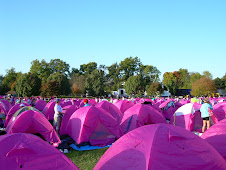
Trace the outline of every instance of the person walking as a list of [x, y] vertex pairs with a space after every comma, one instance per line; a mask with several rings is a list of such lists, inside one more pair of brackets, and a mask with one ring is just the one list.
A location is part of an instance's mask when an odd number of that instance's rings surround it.
[[209, 99], [207, 98], [206, 98], [200, 109], [202, 119], [203, 119], [202, 133], [204, 133], [206, 128], [209, 129], [210, 127], [210, 117], [208, 109], [209, 111], [209, 109], [213, 110], [213, 108], [211, 104], [210, 103]]

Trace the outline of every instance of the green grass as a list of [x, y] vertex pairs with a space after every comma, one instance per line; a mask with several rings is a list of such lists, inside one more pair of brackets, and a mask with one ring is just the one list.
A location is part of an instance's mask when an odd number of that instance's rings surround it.
[[77, 167], [81, 170], [92, 170], [95, 166], [99, 160], [108, 148], [105, 148], [101, 149], [85, 151], [80, 151], [72, 150], [71, 153], [64, 154], [72, 160]]

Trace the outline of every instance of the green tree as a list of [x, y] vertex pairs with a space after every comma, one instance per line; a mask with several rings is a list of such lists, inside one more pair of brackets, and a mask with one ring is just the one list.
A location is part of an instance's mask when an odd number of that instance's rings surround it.
[[190, 85], [191, 87], [193, 83], [198, 80], [202, 77], [200, 73], [191, 73], [190, 80]]
[[212, 74], [208, 71], [204, 71], [202, 77], [206, 77], [207, 78], [212, 79]]
[[87, 64], [80, 65], [80, 72], [86, 75], [91, 74], [93, 70], [94, 71], [96, 68], [97, 70], [97, 63], [93, 62], [90, 62]]
[[2, 79], [2, 84], [1, 84], [3, 91], [2, 89], [2, 94], [4, 94], [8, 91], [11, 90], [11, 85], [16, 81], [18, 74], [15, 70], [15, 68], [10, 68], [12, 69], [6, 70], [6, 74], [3, 80]]
[[112, 64], [111, 66], [107, 67], [108, 73], [106, 76], [107, 80], [107, 82], [106, 86], [110, 87], [109, 88], [109, 89], [114, 90], [118, 90], [118, 89], [120, 86], [120, 74], [119, 65], [116, 63]]
[[180, 84], [179, 88], [182, 89], [191, 89], [190, 79], [190, 75], [187, 69], [184, 69], [180, 68], [178, 72], [179, 72], [180, 76]]
[[26, 97], [26, 96], [30, 97], [30, 96], [34, 95], [36, 96], [40, 94], [41, 82], [41, 81], [36, 74], [30, 73], [31, 72], [23, 74], [22, 74], [18, 79], [16, 83], [16, 91], [19, 96], [21, 96]]
[[164, 90], [161, 83], [157, 82], [158, 83], [152, 83], [151, 85], [147, 86], [147, 93], [149, 96], [154, 95], [154, 96], [162, 94]]
[[47, 82], [50, 81], [54, 82], [55, 80], [57, 83], [54, 83], [57, 85], [58, 83], [58, 89], [57, 91], [60, 93], [57, 95], [67, 95], [71, 93], [70, 84], [68, 79], [67, 76], [64, 75], [64, 74], [57, 72], [52, 74], [47, 78]]
[[218, 77], [213, 80], [215, 84], [217, 89], [224, 89], [225, 87], [225, 82], [221, 79]]
[[151, 83], [149, 84], [159, 82], [160, 78], [159, 80], [159, 77], [161, 73], [157, 68], [151, 65], [146, 65], [145, 67], [144, 65], [144, 70], [143, 70], [145, 78], [147, 79], [146, 83]]
[[51, 75], [52, 72], [49, 66], [49, 62], [48, 64], [44, 59], [40, 62], [40, 61], [36, 59], [37, 60], [33, 60], [31, 63], [30, 72], [34, 74], [37, 74], [38, 76], [42, 81], [42, 82], [46, 82], [47, 78]]
[[191, 94], [194, 96], [201, 96], [203, 95], [208, 96], [212, 94], [212, 93], [216, 93], [216, 86], [213, 80], [210, 79], [205, 77], [203, 77], [193, 83], [192, 85], [192, 89]]
[[142, 96], [144, 94], [145, 88], [144, 80], [142, 76], [140, 75], [136, 75], [138, 76], [130, 76], [126, 82], [125, 85], [125, 90], [128, 95], [131, 95], [136, 94], [134, 95]]
[[130, 77], [134, 75], [137, 75], [141, 73], [143, 69], [143, 66], [139, 58], [138, 57], [132, 58], [134, 57], [131, 57], [127, 58], [120, 62], [119, 66], [120, 74], [123, 82], [124, 81], [125, 81]]
[[70, 65], [63, 61], [59, 59], [52, 59], [51, 61], [50, 59], [49, 66], [49, 67], [51, 71], [51, 73], [60, 73], [66, 75], [66, 76], [69, 75], [70, 71], [69, 72], [70, 66]]
[[87, 76], [85, 83], [85, 87], [86, 89], [89, 93], [89, 95], [96, 96], [100, 96], [104, 95], [104, 71], [96, 69], [92, 71], [92, 73]]
[[176, 91], [179, 87], [180, 83], [180, 76], [179, 72], [165, 72], [163, 76], [163, 83], [167, 88], [168, 91], [173, 95], [177, 94], [176, 93]]
[[41, 95], [44, 96], [49, 96], [47, 97], [55, 96], [59, 96], [61, 93], [59, 86], [60, 86], [59, 82], [55, 80], [51, 80], [49, 81], [48, 81], [42, 84], [41, 91]]

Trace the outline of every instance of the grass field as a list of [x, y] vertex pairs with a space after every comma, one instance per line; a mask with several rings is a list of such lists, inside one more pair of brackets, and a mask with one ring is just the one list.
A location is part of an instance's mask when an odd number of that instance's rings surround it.
[[95, 166], [99, 160], [108, 148], [105, 148], [101, 149], [85, 151], [80, 151], [72, 150], [71, 153], [64, 154], [72, 160], [77, 167], [81, 170], [92, 170]]

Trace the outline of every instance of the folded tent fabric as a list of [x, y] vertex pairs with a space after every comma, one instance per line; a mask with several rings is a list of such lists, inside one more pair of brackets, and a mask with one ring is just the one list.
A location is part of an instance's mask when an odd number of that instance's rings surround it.
[[180, 169], [215, 169], [222, 170], [226, 168], [226, 164], [225, 161], [219, 153], [211, 146], [205, 141], [196, 135], [182, 128], [170, 125], [164, 124], [155, 124], [153, 125], [149, 125], [138, 128], [130, 132], [123, 136], [112, 145], [105, 153], [101, 158], [94, 168], [94, 170], [118, 170], [131, 169], [129, 170], [146, 169], [150, 170], [153, 169], [173, 169], [171, 170]]
[[50, 145], [46, 142], [36, 136], [31, 134], [17, 133], [7, 134], [0, 137], [0, 153], [1, 157], [0, 162], [1, 169], [23, 169], [42, 170], [46, 169], [65, 170], [65, 169], [70, 170], [74, 170], [78, 168], [73, 162], [62, 153], [58, 150]]

